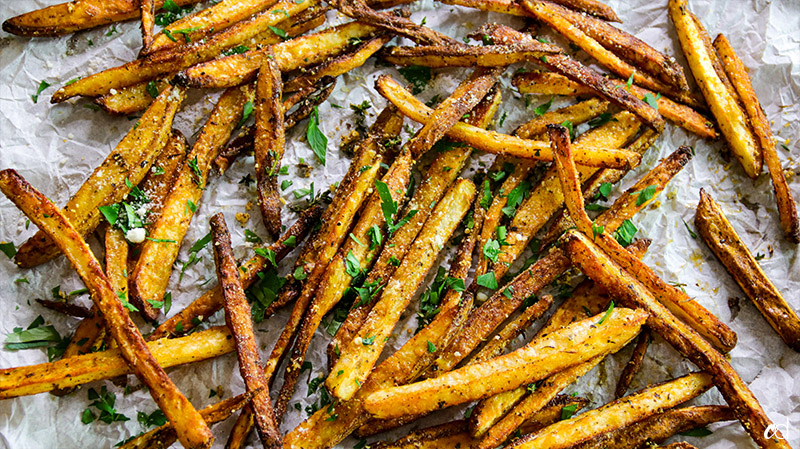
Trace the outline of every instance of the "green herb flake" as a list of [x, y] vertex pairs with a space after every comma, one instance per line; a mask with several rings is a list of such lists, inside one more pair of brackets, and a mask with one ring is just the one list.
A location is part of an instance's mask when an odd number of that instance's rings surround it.
[[44, 80], [42, 80], [39, 84], [36, 93], [32, 95], [31, 96], [33, 102], [35, 105], [38, 101], [39, 95], [46, 89], [52, 85]]
[[319, 127], [319, 114], [318, 107], [314, 105], [309, 121], [306, 133], [307, 140], [313, 151], [322, 165], [326, 165], [326, 155], [328, 140]]
[[494, 272], [492, 271], [479, 276], [476, 280], [477, 284], [484, 287], [494, 290], [498, 288], [498, 284]]
[[650, 185], [644, 189], [639, 192], [637, 197], [636, 204], [637, 206], [641, 206], [651, 199], [652, 199], [656, 192], [656, 185]]
[[422, 92], [432, 79], [432, 73], [430, 68], [416, 65], [411, 65], [411, 66], [399, 68], [398, 70], [405, 80], [412, 84], [412, 93], [416, 95]]

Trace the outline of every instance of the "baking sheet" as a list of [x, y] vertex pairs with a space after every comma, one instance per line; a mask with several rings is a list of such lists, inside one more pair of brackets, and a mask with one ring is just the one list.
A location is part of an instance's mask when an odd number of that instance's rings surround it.
[[[721, 158], [724, 144], [704, 142], [671, 125], [644, 158], [642, 166], [624, 179], [614, 193], [621, 192], [679, 145], [693, 145], [697, 156], [670, 184], [655, 204], [633, 219], [642, 236], [654, 239], [645, 261], [668, 281], [684, 284], [688, 293], [730, 325], [739, 334], [739, 344], [731, 353], [731, 362], [754, 391], [767, 413], [793, 445], [800, 445], [800, 356], [784, 345], [702, 242], [691, 238], [682, 221], [691, 223], [701, 186], [719, 202], [752, 252], [765, 255], [761, 265], [795, 309], [800, 309], [800, 264], [797, 247], [783, 240], [769, 177], [765, 172], [753, 183], [736, 162]], [[61, 206], [132, 126], [131, 118], [113, 117], [86, 107], [86, 99], [51, 106], [49, 96], [65, 81], [131, 60], [140, 48], [139, 24], [134, 21], [103, 28], [52, 39], [27, 39], [0, 33], [0, 168], [12, 167]], [[795, 139], [800, 129], [800, 4], [794, 0], [693, 1], [689, 5], [713, 34], [724, 31], [750, 71], [755, 88], [780, 143], [779, 152], [795, 198], [800, 198], [800, 179], [795, 175], [800, 148]], [[136, 418], [136, 411], [151, 412], [157, 407], [143, 390], [128, 395], [109, 383], [97, 382], [63, 398], [42, 394], [0, 402], [0, 448], [81, 447], [108, 447], [143, 430]], [[349, 160], [339, 149], [340, 138], [348, 134], [356, 119], [348, 104], [370, 100], [369, 125], [386, 102], [372, 89], [375, 78], [383, 72], [401, 79], [395, 69], [368, 64], [342, 77], [329, 101], [320, 106], [321, 127], [329, 139], [327, 167], [319, 166], [307, 144], [299, 139], [305, 130], [304, 122], [288, 136], [285, 163], [295, 184], [282, 195], [293, 203], [292, 190], [314, 184], [318, 190], [342, 179]], [[26, 326], [40, 314], [63, 335], [72, 332], [79, 322], [38, 306], [33, 298], [48, 298], [56, 285], [66, 292], [83, 287], [64, 257], [31, 270], [22, 270], [0, 254], [0, 334]], [[252, 157], [238, 162], [223, 176], [211, 180], [179, 257], [186, 261], [189, 246], [207, 232], [207, 219], [222, 210], [232, 231], [237, 258], [252, 254], [234, 214], [249, 211], [252, 216], [246, 227], [265, 237], [257, 210], [245, 211], [249, 202], [255, 203], [255, 190], [238, 183], [252, 168]], [[232, 353], [222, 358], [168, 371], [171, 377], [198, 408], [219, 400], [209, 394], [213, 388], [227, 398], [244, 390]], [[621, 27], [684, 62], [666, 10], [666, 1], [608, 1], [624, 21]], [[427, 24], [459, 40], [486, 21], [520, 25], [520, 19], [424, 1], [411, 5], [413, 21]], [[610, 358], [569, 389], [591, 399], [594, 407], [610, 400], [616, 378], [631, 351], [627, 349]], [[213, 255], [205, 248], [201, 259], [180, 282], [175, 274], [170, 282], [173, 315], [214, 281]], [[633, 389], [682, 374], [693, 368], [660, 340], [648, 353], [643, 372], [634, 379]], [[87, 389], [103, 385], [117, 395], [116, 409], [132, 419], [125, 423], [83, 425], [80, 414], [88, 406]], [[510, 87], [510, 69], [503, 79], [503, 103], [499, 113], [508, 115], [500, 130], [508, 133], [532, 116], [534, 108], [549, 98], [530, 97], [530, 105]], [[174, 125], [189, 137], [198, 132], [218, 93], [192, 91]], [[739, 423], [712, 426], [712, 436], [682, 438], [703, 448], [753, 447]], [[0, 198], [0, 239], [20, 245], [35, 230], [6, 198]], [[434, 70], [435, 79], [419, 98], [445, 97], [468, 72], [461, 69]], [[317, 400], [317, 395], [306, 396], [306, 378], [302, 378], [281, 430], [288, 431], [307, 417], [303, 407]], [[263, 354], [266, 358], [288, 315], [286, 310], [257, 326]], [[0, 368], [46, 362], [44, 350], [0, 351]], [[0, 20], [58, 2], [54, 0], [0, 1]], [[324, 375], [326, 335], [320, 330], [307, 355], [313, 365], [311, 376]], [[403, 430], [462, 416], [463, 408], [454, 408]], [[301, 178], [295, 165], [301, 157], [315, 166], [311, 178]], [[218, 448], [223, 447], [232, 420], [214, 427]], [[475, 155], [465, 177], [493, 159], [488, 155]], [[42, 79], [52, 84], [34, 104], [31, 98]], [[701, 403], [718, 403], [722, 400], [714, 390], [697, 399]], [[397, 348], [409, 336], [400, 331], [389, 347]], [[415, 328], [414, 313], [408, 312], [402, 326]], [[340, 447], [351, 448], [355, 440], [348, 439]], [[570, 102], [566, 99], [556, 99], [554, 107]], [[224, 322], [219, 313], [210, 322]], [[250, 445], [260, 447], [254, 435]], [[86, 294], [78, 302], [89, 304]], [[334, 22], [342, 19], [331, 13]]]

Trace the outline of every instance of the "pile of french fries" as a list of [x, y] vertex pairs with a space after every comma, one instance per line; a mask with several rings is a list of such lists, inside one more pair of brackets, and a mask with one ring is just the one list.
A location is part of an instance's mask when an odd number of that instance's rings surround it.
[[[713, 40], [684, 0], [663, 0], [690, 70], [618, 26], [619, 15], [597, 0], [443, 0], [446, 4], [522, 17], [527, 25], [521, 29], [495, 23], [483, 24], [462, 41], [409, 19], [408, 0], [224, 0], [193, 7], [197, 0], [76, 0], [6, 19], [2, 29], [19, 36], [56, 36], [139, 19], [142, 44], [138, 59], [68, 82], [51, 95], [52, 104], [84, 96], [112, 115], [143, 113], [137, 122], [61, 208], [10, 166], [0, 171], [0, 189], [39, 230], [14, 251], [14, 262], [24, 270], [45, 265], [64, 254], [83, 282], [94, 304], [88, 310], [69, 300], [38, 302], [56, 312], [81, 318], [59, 361], [0, 369], [0, 399], [50, 392], [63, 396], [88, 383], [135, 376], [149, 391], [167, 423], [121, 442], [122, 448], [211, 447], [241, 448], [258, 439], [264, 448], [332, 448], [353, 434], [363, 439], [416, 422], [406, 437], [369, 446], [387, 448], [635, 448], [662, 443], [677, 434], [734, 419], [760, 448], [791, 447], [726, 356], [737, 345], [737, 333], [708, 309], [642, 261], [651, 240], [635, 238], [634, 214], [658, 205], [656, 198], [693, 158], [695, 150], [682, 146], [651, 168], [607, 208], [586, 203], [610, 195], [612, 187], [639, 166], [666, 126], [677, 126], [705, 140], [723, 139], [747, 176], [757, 178], [765, 161], [773, 184], [781, 230], [789, 242], [800, 242], [800, 222], [770, 127], [744, 66], [723, 34]], [[279, 183], [289, 131], [307, 118], [306, 140], [323, 164], [329, 147], [319, 127], [318, 106], [327, 100], [342, 77], [371, 58], [416, 71], [446, 68], [461, 78], [447, 98], [424, 104], [412, 89], [388, 74], [377, 76], [373, 89], [388, 102], [370, 126], [361, 125], [346, 175], [325, 195], [313, 195], [290, 227]], [[713, 185], [701, 190], [694, 223], [697, 232], [785, 343], [800, 353], [800, 318], [768, 277], [713, 197]], [[229, 225], [220, 210], [206, 224], [193, 219], [214, 179], [251, 152], [256, 205], [271, 243], [254, 245], [250, 257], [236, 261]], [[168, 318], [162, 314], [180, 250], [190, 228], [209, 230], [218, 283]], [[195, 409], [164, 369], [219, 357], [234, 352], [245, 391], [203, 409]], [[328, 345], [328, 373], [316, 383], [328, 400], [294, 428], [282, 433], [314, 336], [337, 310], [343, 315]], [[511, 134], [496, 131], [499, 109], [511, 107], [501, 96], [500, 79], [520, 63], [527, 67], [510, 79], [521, 94], [567, 96], [570, 104], [554, 110], [544, 107]], [[696, 366], [697, 371], [630, 393], [635, 376], [649, 376], [642, 364], [656, 335]], [[628, 345], [633, 353], [613, 387], [617, 399], [602, 405], [563, 391]], [[190, 90], [224, 89], [191, 144], [173, 125]], [[423, 418], [442, 409], [471, 404], [465, 418], [429, 427]], [[254, 327], [255, 300], [270, 327], [282, 329], [276, 341], [263, 342]], [[268, 300], [253, 293], [267, 273], [289, 272]], [[587, 277], [567, 295], [552, 296], [550, 286], [581, 273]], [[685, 405], [714, 387], [726, 404]], [[410, 338], [398, 329], [410, 310], [418, 310], [418, 327]], [[476, 172], [467, 170], [478, 151], [494, 155], [491, 166]], [[211, 426], [239, 412], [230, 433], [212, 432]], [[540, 37], [553, 32], [583, 57]], [[103, 243], [101, 262], [87, 243], [95, 233]], [[274, 315], [285, 307], [289, 321], [280, 323]], [[537, 257], [523, 258], [535, 240]], [[297, 248], [293, 265], [282, 262]], [[154, 328], [144, 336], [138, 322]], [[683, 441], [663, 447], [694, 447]], [[403, 344], [391, 352], [391, 339]]]

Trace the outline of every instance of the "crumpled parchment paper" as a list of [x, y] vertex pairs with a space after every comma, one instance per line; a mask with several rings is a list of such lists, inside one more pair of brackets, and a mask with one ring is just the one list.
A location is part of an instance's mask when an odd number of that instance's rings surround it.
[[[705, 188], [719, 202], [752, 252], [765, 255], [760, 264], [796, 310], [800, 308], [800, 264], [797, 247], [783, 239], [767, 170], [753, 183], [736, 162], [722, 159], [723, 142], [704, 142], [670, 124], [655, 146], [646, 153], [641, 167], [625, 178], [615, 190], [615, 196], [680, 145], [693, 145], [697, 153], [693, 161], [674, 179], [655, 204], [633, 219], [642, 236], [654, 239], [645, 261], [668, 281], [684, 284], [686, 291], [732, 327], [739, 334], [739, 344], [731, 353], [731, 362], [754, 391], [767, 413], [793, 445], [800, 446], [800, 356], [784, 345], [701, 240], [692, 239], [682, 220], [691, 225], [700, 187]], [[133, 21], [57, 38], [26, 39], [1, 33], [0, 51], [0, 168], [12, 167], [61, 206], [132, 126], [131, 118], [109, 116], [88, 108], [86, 99], [51, 106], [49, 99], [56, 87], [73, 78], [126, 62], [136, 57], [140, 44], [139, 23]], [[800, 150], [795, 138], [800, 129], [800, 4], [793, 0], [693, 1], [689, 5], [713, 35], [723, 30], [750, 71], [754, 86], [780, 143], [779, 152], [795, 198], [800, 198], [800, 178], [793, 176]], [[81, 424], [80, 415], [88, 406], [87, 389], [101, 387], [99, 381], [63, 398], [42, 394], [0, 402], [0, 449], [107, 447], [144, 430], [136, 419], [136, 411], [151, 413], [156, 407], [148, 394], [140, 390], [125, 396], [122, 389], [104, 382], [117, 397], [116, 409], [132, 419], [127, 422]], [[349, 160], [339, 149], [340, 139], [354, 127], [355, 117], [348, 104], [370, 100], [369, 125], [386, 102], [372, 88], [378, 74], [387, 73], [401, 79], [395, 69], [375, 65], [373, 60], [341, 78], [332, 97], [320, 107], [321, 127], [329, 138], [327, 167], [318, 164], [307, 144], [299, 139], [305, 133], [305, 122], [289, 133], [284, 161], [294, 185], [282, 193], [288, 202], [294, 202], [292, 190], [314, 184], [318, 191], [341, 179]], [[71, 333], [79, 322], [38, 306], [32, 299], [49, 297], [57, 284], [66, 292], [83, 287], [64, 257], [31, 270], [22, 270], [0, 255], [0, 334], [26, 326], [40, 314], [63, 335]], [[186, 260], [189, 246], [207, 232], [209, 215], [223, 210], [232, 229], [237, 258], [252, 254], [234, 215], [256, 200], [255, 192], [238, 181], [252, 170], [252, 158], [245, 158], [210, 183], [184, 244], [180, 259]], [[209, 395], [212, 388], [227, 398], [244, 390], [233, 353], [215, 360], [169, 370], [170, 377], [198, 408], [220, 400]], [[624, 22], [621, 27], [684, 63], [664, 1], [609, 0]], [[459, 40], [486, 21], [520, 25], [521, 19], [425, 1], [411, 5], [413, 17]], [[612, 399], [613, 386], [630, 353], [629, 347], [606, 361], [567, 390], [590, 398], [594, 408]], [[648, 352], [643, 371], [634, 379], [634, 390], [684, 373], [694, 368], [660, 339]], [[213, 258], [208, 248], [198, 254], [203, 257], [180, 282], [175, 274], [169, 287], [174, 299], [171, 313], [177, 312], [215, 281]], [[530, 105], [510, 87], [511, 68], [503, 79], [503, 103], [499, 113], [508, 117], [499, 129], [506, 133], [532, 117], [534, 108], [549, 98], [530, 97]], [[192, 91], [174, 126], [191, 137], [200, 129], [218, 93]], [[754, 447], [737, 421], [712, 426], [713, 434], [702, 438], [680, 437], [703, 448]], [[0, 239], [20, 245], [35, 230], [6, 198], [0, 198]], [[307, 397], [307, 373], [300, 381], [281, 430], [287, 432], [308, 416], [302, 408], [318, 399], [316, 394]], [[434, 70], [435, 80], [419, 97], [447, 96], [468, 71], [460, 69]], [[257, 326], [263, 354], [266, 358], [289, 313], [285, 310]], [[44, 350], [7, 351], [0, 350], [0, 368], [46, 362]], [[321, 329], [308, 352], [312, 377], [324, 375], [327, 336]], [[53, 3], [58, 0], [0, 1], [0, 20]], [[446, 411], [390, 435], [394, 439], [408, 430], [462, 416], [464, 407]], [[216, 448], [222, 448], [233, 420], [215, 426]], [[492, 155], [476, 155], [463, 176], [471, 177], [477, 167], [491, 163]], [[314, 167], [311, 178], [301, 178], [295, 165], [302, 157]], [[265, 237], [256, 208], [246, 227]], [[42, 79], [52, 84], [34, 104], [31, 98]], [[714, 389], [696, 402], [719, 403], [722, 399]], [[410, 333], [398, 331], [389, 348], [398, 348]], [[403, 329], [416, 327], [413, 311], [402, 322]], [[570, 99], [555, 99], [554, 108], [568, 103]], [[295, 216], [286, 210], [285, 222], [291, 223]], [[255, 436], [251, 436], [251, 447], [261, 447]], [[355, 439], [348, 439], [340, 447], [352, 447]], [[97, 238], [90, 239], [93, 247], [100, 251]], [[224, 322], [218, 313], [210, 322]], [[442, 256], [440, 262], [448, 265], [450, 257]], [[333, 22], [344, 20], [331, 12]], [[565, 44], [550, 32], [548, 38]], [[77, 300], [88, 305], [86, 294]]]

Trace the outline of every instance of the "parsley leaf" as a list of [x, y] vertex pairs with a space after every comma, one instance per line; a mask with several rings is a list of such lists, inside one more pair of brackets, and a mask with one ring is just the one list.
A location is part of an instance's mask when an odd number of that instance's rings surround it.
[[314, 105], [310, 118], [306, 132], [307, 140], [318, 160], [324, 165], [326, 164], [326, 154], [328, 139], [322, 132], [319, 127], [319, 116], [318, 107]]
[[597, 323], [597, 325], [601, 325], [602, 323], [606, 321], [613, 311], [615, 306], [615, 305], [612, 299], [605, 313]]
[[522, 202], [524, 198], [528, 196], [531, 186], [530, 182], [523, 181], [508, 194], [506, 206], [502, 208], [502, 212], [508, 217], [513, 217], [517, 208]]
[[650, 185], [644, 189], [639, 192], [637, 197], [636, 204], [638, 206], [642, 206], [654, 196], [656, 192], [656, 185]]
[[634, 237], [638, 230], [638, 228], [628, 219], [626, 219], [615, 232], [615, 239], [624, 247], [629, 246], [632, 242]]
[[362, 270], [358, 258], [354, 255], [352, 251], [348, 251], [345, 260], [345, 269], [346, 273], [352, 277], [357, 277], [361, 274]]
[[577, 410], [577, 404], [570, 404], [563, 407], [562, 406], [561, 413], [561, 420], [567, 420], [571, 418]]
[[271, 31], [282, 39], [284, 40], [288, 39], [288, 37], [287, 33], [283, 29], [273, 26], [268, 26]]
[[498, 284], [494, 272], [488, 272], [484, 274], [479, 276], [476, 280], [477, 284], [484, 287], [494, 290], [498, 288]]
[[541, 116], [543, 115], [549, 110], [552, 105], [553, 99], [553, 97], [551, 97], [548, 102], [542, 104], [538, 106], [534, 109], [534, 114], [537, 116]]
[[31, 95], [32, 100], [35, 105], [38, 101], [39, 95], [47, 88], [51, 86], [51, 84], [43, 80], [42, 80], [39, 85], [35, 94]]
[[418, 211], [414, 210], [409, 211], [401, 220], [395, 222], [394, 219], [398, 211], [398, 204], [392, 197], [387, 184], [379, 180], [380, 181], [376, 181], [376, 186], [381, 202], [381, 207], [387, 226], [388, 231], [390, 235], [394, 234], [397, 230], [408, 222], [411, 218], [415, 216]]
[[0, 251], [1, 251], [10, 259], [11, 259], [15, 256], [17, 251], [16, 250], [15, 245], [11, 242], [2, 242], [4, 243], [0, 243]]
[[430, 68], [416, 65], [410, 65], [412, 66], [398, 68], [398, 70], [405, 80], [412, 84], [412, 94], [420, 94], [432, 79], [432, 73]]

